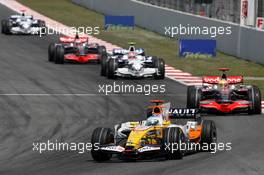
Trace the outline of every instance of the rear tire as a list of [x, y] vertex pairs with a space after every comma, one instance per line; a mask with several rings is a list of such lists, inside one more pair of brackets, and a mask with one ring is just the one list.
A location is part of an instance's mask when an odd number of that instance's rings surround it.
[[64, 56], [65, 50], [63, 46], [58, 46], [56, 47], [55, 56], [55, 61], [54, 59], [55, 63], [56, 64], [64, 64]]
[[116, 69], [117, 71], [118, 65], [117, 60], [115, 59], [109, 59], [108, 63], [107, 74], [107, 78], [110, 79], [116, 79], [117, 77], [115, 74]]
[[[180, 145], [180, 144], [184, 142], [184, 135], [181, 129], [180, 128], [172, 127], [170, 128], [166, 128], [162, 131], [164, 132], [163, 137], [162, 151], [165, 153], [167, 158], [170, 159], [181, 159], [183, 158], [183, 154], [182, 150], [179, 149]], [[175, 148], [175, 143], [177, 147]], [[172, 152], [172, 149], [176, 149], [174, 150]]]
[[204, 151], [211, 151], [215, 150], [215, 145], [212, 145], [212, 144], [217, 142], [217, 134], [216, 127], [214, 121], [210, 120], [204, 120], [202, 124], [202, 130], [200, 143], [201, 145], [206, 144], [208, 145], [209, 150], [201, 150]]
[[165, 63], [163, 59], [154, 57], [153, 60], [154, 58], [153, 62], [154, 60], [154, 68], [157, 68], [158, 70], [158, 72], [154, 75], [154, 79], [158, 80], [160, 79], [164, 79], [165, 77]]
[[54, 60], [55, 55], [56, 47], [55, 43], [50, 43], [48, 50], [48, 61], [50, 62], [54, 62], [55, 58]]
[[201, 91], [200, 89], [195, 87], [196, 86], [188, 86], [187, 91], [187, 108], [198, 108], [200, 107]]
[[91, 142], [93, 146], [91, 152], [91, 154], [94, 160], [100, 162], [110, 160], [112, 156], [112, 154], [103, 152], [97, 149], [99, 148], [95, 146], [97, 145], [98, 146], [107, 144], [114, 143], [114, 136], [113, 131], [109, 128], [103, 128], [99, 127], [101, 128], [96, 128], [93, 132]]
[[249, 114], [261, 114], [262, 110], [261, 105], [261, 93], [258, 87], [254, 86], [251, 86], [253, 87], [249, 89], [248, 92], [248, 100], [252, 102], [252, 106], [249, 109]]

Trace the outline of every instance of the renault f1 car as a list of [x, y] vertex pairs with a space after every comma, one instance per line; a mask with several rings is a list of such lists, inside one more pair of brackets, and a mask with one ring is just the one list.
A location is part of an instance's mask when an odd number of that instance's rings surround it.
[[39, 19], [34, 19], [33, 16], [25, 15], [24, 11], [23, 10], [21, 15], [12, 15], [8, 18], [10, 19], [3, 19], [1, 22], [2, 27], [1, 30], [3, 34], [39, 34], [40, 32], [45, 33], [46, 29], [46, 25], [45, 22]]
[[201, 112], [210, 113], [220, 112], [221, 113], [241, 113], [245, 112], [251, 114], [261, 114], [261, 93], [258, 87], [249, 85], [243, 85], [243, 76], [228, 76], [224, 73], [230, 69], [226, 68], [220, 68], [219, 70], [223, 72], [222, 76], [204, 76], [202, 80], [204, 85], [200, 86], [189, 86], [187, 94], [187, 108], [199, 108]]
[[144, 49], [138, 48], [140, 49], [135, 49], [134, 43], [130, 43], [130, 45], [128, 49], [115, 49], [112, 51], [112, 55], [107, 58], [102, 59], [101, 66], [101, 75], [103, 76], [107, 76], [107, 78], [111, 79], [115, 79], [118, 77], [132, 77], [136, 78], [145, 77], [154, 77], [154, 79], [164, 79], [165, 75], [165, 64], [163, 59], [152, 56], [146, 56], [145, 53]]
[[48, 58], [50, 62], [54, 62], [56, 64], [63, 64], [64, 62], [81, 63], [95, 62], [100, 63], [101, 59], [108, 56], [107, 55], [107, 54], [105, 46], [100, 45], [96, 43], [89, 43], [88, 40], [88, 36], [84, 35], [80, 36], [77, 33], [76, 36], [64, 36], [60, 37], [59, 42], [60, 43], [52, 43], [49, 45], [48, 54]]
[[[154, 100], [155, 105], [150, 107], [152, 110], [152, 114], [147, 116], [146, 120], [134, 122], [127, 122], [115, 125], [114, 129], [98, 127], [93, 132], [91, 142], [93, 145], [91, 152], [93, 159], [99, 162], [110, 160], [112, 155], [116, 155], [120, 160], [133, 160], [159, 158], [174, 159], [182, 159], [185, 154], [194, 151], [210, 151], [210, 149], [214, 149], [213, 146], [208, 147], [208, 145], [215, 145], [217, 138], [216, 127], [214, 122], [209, 120], [204, 120], [195, 114], [195, 109], [171, 109], [169, 104], [159, 100]], [[181, 149], [180, 144], [191, 145], [188, 149]], [[207, 145], [207, 150], [202, 149], [201, 145]]]

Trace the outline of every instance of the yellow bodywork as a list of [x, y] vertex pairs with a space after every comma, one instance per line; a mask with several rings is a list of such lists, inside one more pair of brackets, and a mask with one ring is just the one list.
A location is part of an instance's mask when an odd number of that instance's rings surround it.
[[172, 123], [169, 121], [164, 121], [162, 125], [160, 126], [141, 126], [139, 123], [133, 127], [130, 133], [126, 143], [126, 146], [132, 146], [136, 149], [141, 148], [143, 144], [152, 145], [160, 144], [163, 134], [163, 129], [167, 127]]
[[[168, 127], [171, 123], [169, 120], [165, 120], [162, 125], [158, 126], [143, 126], [138, 122], [131, 122], [131, 131], [128, 138], [125, 146], [133, 147], [133, 148], [137, 149], [141, 148], [144, 144], [150, 145], [154, 145], [161, 144], [161, 142], [163, 135], [163, 129]], [[194, 129], [190, 128], [189, 135], [189, 139], [194, 141], [198, 143], [201, 136], [202, 126], [200, 125], [198, 125], [196, 129]]]

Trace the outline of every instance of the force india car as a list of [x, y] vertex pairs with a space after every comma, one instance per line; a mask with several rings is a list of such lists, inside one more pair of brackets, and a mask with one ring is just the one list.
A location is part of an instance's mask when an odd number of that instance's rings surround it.
[[231, 113], [239, 113], [246, 112], [250, 114], [261, 114], [261, 93], [258, 87], [249, 85], [243, 85], [243, 76], [226, 76], [225, 71], [230, 70], [227, 68], [221, 68], [218, 70], [223, 71], [222, 76], [204, 76], [202, 80], [204, 85], [200, 86], [189, 86], [187, 94], [187, 108], [199, 108], [201, 112], [210, 113], [210, 112]]
[[163, 59], [152, 56], [145, 56], [145, 54], [144, 49], [138, 48], [140, 49], [135, 49], [134, 43], [130, 43], [129, 49], [128, 50], [124, 49], [113, 49], [112, 54], [112, 55], [107, 58], [103, 59], [102, 58], [101, 67], [101, 75], [103, 76], [107, 76], [107, 78], [111, 79], [115, 79], [118, 77], [132, 77], [136, 78], [145, 77], [154, 77], [154, 79], [164, 79], [165, 73], [165, 64]]
[[[189, 152], [197, 151], [205, 151], [205, 150], [198, 147], [204, 144], [207, 145], [214, 145], [211, 143], [216, 143], [217, 138], [215, 122], [208, 120], [202, 120], [201, 117], [196, 116], [195, 109], [170, 109], [170, 103], [165, 103], [159, 100], [154, 100], [155, 105], [150, 107], [152, 114], [148, 116], [146, 120], [135, 122], [128, 122], [115, 125], [114, 129], [108, 128], [97, 128], [93, 131], [91, 142], [93, 145], [91, 152], [93, 159], [97, 161], [106, 161], [111, 159], [112, 155], [116, 155], [121, 160], [132, 160], [158, 158], [175, 159], [180, 159]], [[180, 149], [180, 144], [185, 144], [194, 145], [187, 149]]]
[[75, 36], [64, 36], [60, 37], [59, 42], [60, 43], [52, 43], [49, 45], [48, 54], [48, 58], [50, 62], [54, 62], [56, 64], [63, 64], [64, 62], [81, 63], [95, 62], [100, 63], [101, 59], [108, 56], [107, 55], [107, 54], [105, 46], [100, 45], [96, 43], [88, 43], [88, 36], [86, 35], [79, 36], [77, 33]]
[[3, 19], [1, 23], [2, 27], [1, 30], [3, 34], [39, 34], [40, 32], [45, 33], [46, 29], [46, 26], [44, 21], [38, 19], [34, 19], [33, 16], [25, 15], [24, 11], [23, 10], [21, 15], [12, 15], [8, 18], [10, 19]]

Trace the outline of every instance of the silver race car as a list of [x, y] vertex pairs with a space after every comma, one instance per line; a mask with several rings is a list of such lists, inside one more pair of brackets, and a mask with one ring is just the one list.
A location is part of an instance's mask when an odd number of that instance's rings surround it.
[[134, 43], [130, 43], [129, 49], [115, 49], [113, 50], [111, 55], [101, 61], [101, 75], [106, 77], [110, 79], [115, 79], [118, 77], [127, 77], [125, 78], [131, 77], [135, 78], [150, 77], [154, 77], [154, 79], [164, 79], [165, 75], [165, 64], [163, 59], [152, 56], [146, 56], [145, 53], [144, 49], [140, 48], [136, 49], [134, 45]]
[[45, 33], [46, 29], [46, 26], [44, 21], [38, 19], [34, 19], [33, 16], [29, 15], [25, 15], [24, 11], [21, 11], [23, 12], [19, 15], [12, 15], [8, 18], [10, 19], [3, 19], [1, 22], [2, 27], [1, 30], [3, 34], [34, 34]]

